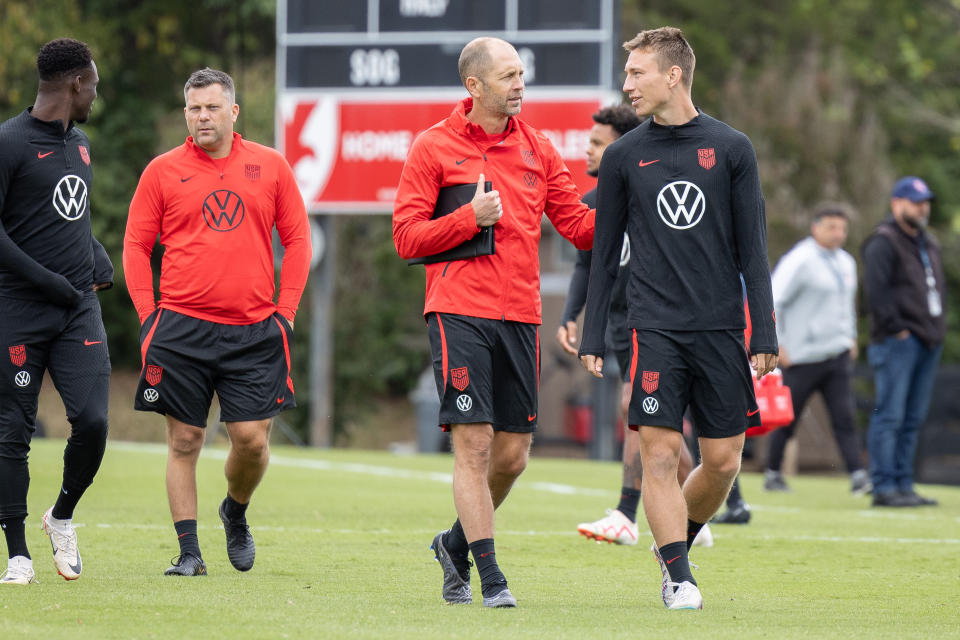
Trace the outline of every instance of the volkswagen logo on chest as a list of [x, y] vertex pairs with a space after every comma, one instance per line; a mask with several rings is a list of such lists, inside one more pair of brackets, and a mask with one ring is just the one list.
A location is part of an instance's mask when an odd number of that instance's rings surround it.
[[83, 215], [86, 209], [88, 193], [87, 186], [83, 179], [75, 175], [70, 174], [62, 177], [53, 192], [52, 201], [53, 207], [62, 218], [69, 221], [79, 220]]
[[205, 198], [202, 209], [204, 219], [208, 226], [215, 231], [223, 232], [230, 231], [237, 228], [243, 220], [245, 212], [245, 206], [239, 195], [229, 190], [218, 190], [211, 193]]
[[701, 220], [705, 212], [706, 205], [705, 196], [698, 186], [688, 181], [675, 181], [663, 187], [657, 197], [657, 210], [661, 218], [666, 225], [674, 229], [683, 230], [696, 226]]

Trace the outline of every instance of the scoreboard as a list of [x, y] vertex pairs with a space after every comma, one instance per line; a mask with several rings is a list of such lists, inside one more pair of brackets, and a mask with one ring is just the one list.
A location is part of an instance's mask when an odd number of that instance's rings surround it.
[[615, 0], [278, 0], [277, 144], [293, 167], [309, 210], [313, 212], [389, 212], [407, 150], [416, 134], [446, 117], [459, 99], [466, 96], [456, 68], [462, 46], [478, 36], [496, 36], [513, 44], [524, 63], [526, 88], [521, 118], [549, 135], [582, 188], [592, 188], [584, 176], [586, 139], [594, 110], [619, 98], [614, 90], [619, 46]]

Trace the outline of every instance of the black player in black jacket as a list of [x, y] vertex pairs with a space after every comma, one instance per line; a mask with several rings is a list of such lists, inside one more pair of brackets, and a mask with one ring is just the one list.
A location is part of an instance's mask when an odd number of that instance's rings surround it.
[[[671, 609], [702, 609], [702, 599], [688, 564], [687, 551], [697, 533], [722, 504], [737, 473], [748, 419], [757, 412], [750, 371], [751, 361], [759, 377], [775, 368], [777, 348], [766, 243], [764, 206], [753, 148], [746, 136], [698, 111], [691, 100], [694, 53], [678, 29], [668, 27], [643, 32], [623, 46], [629, 51], [624, 87], [639, 117], [653, 116], [609, 146], [602, 159], [598, 187], [598, 212], [581, 353], [585, 368], [600, 376], [610, 291], [617, 274], [624, 229], [630, 239], [629, 326], [634, 329], [631, 379], [634, 383], [628, 423], [640, 431], [645, 513], [655, 539], [654, 551], [661, 565], [663, 603]], [[702, 461], [681, 487], [675, 478], [682, 438], [682, 414], [688, 403], [698, 428]], [[743, 347], [744, 316], [740, 274], [746, 283], [753, 330], [749, 358]]]
[[107, 407], [110, 367], [106, 337], [95, 291], [112, 286], [113, 268], [103, 248], [92, 236], [90, 217], [92, 159], [89, 138], [73, 124], [87, 121], [96, 93], [99, 76], [86, 43], [61, 38], [45, 44], [38, 54], [39, 87], [35, 105], [0, 125], [0, 344], [8, 350], [0, 364], [0, 521], [8, 547], [8, 564], [0, 584], [28, 584], [36, 580], [24, 533], [29, 480], [27, 456], [35, 426], [38, 398], [44, 370], [48, 371], [63, 400], [72, 429], [64, 454], [63, 484], [54, 505], [44, 513], [41, 524], [51, 541], [56, 569], [67, 581], [78, 578], [82, 569], [76, 534], [71, 522], [75, 506], [95, 476], [103, 456], [107, 433]]

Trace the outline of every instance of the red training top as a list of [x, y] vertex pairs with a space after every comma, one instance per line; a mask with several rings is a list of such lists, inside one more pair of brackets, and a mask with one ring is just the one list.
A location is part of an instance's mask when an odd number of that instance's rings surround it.
[[505, 133], [492, 136], [466, 118], [473, 105], [471, 98], [465, 98], [455, 108], [449, 117], [417, 136], [409, 152], [398, 187], [393, 216], [393, 235], [398, 254], [405, 259], [432, 255], [461, 244], [479, 232], [472, 205], [468, 203], [448, 215], [431, 220], [440, 187], [477, 182], [481, 172], [499, 193], [504, 215], [494, 226], [495, 255], [426, 265], [426, 295], [424, 313], [442, 312], [536, 324], [541, 322], [539, 247], [542, 214], [546, 214], [558, 231], [581, 249], [591, 249], [596, 213], [581, 202], [581, 197], [560, 155], [544, 135], [515, 117], [509, 117]]
[[[131, 203], [125, 233], [123, 259], [127, 288], [142, 323], [155, 307], [150, 255], [157, 240], [165, 247], [160, 276], [160, 307], [212, 322], [236, 325], [256, 324], [276, 312], [293, 320], [309, 273], [311, 254], [309, 224], [303, 201], [289, 164], [276, 150], [245, 140], [235, 132], [231, 152], [227, 158], [214, 160], [188, 136], [184, 144], [155, 158], [144, 170]], [[274, 305], [275, 283], [272, 231], [275, 225], [284, 249], [278, 303]]]

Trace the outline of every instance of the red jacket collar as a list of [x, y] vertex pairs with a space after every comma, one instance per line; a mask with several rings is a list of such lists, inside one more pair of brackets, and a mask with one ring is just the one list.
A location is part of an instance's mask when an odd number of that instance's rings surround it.
[[[196, 145], [192, 136], [186, 136], [185, 145], [195, 153], [205, 157], [210, 157], [208, 153], [202, 148]], [[242, 137], [238, 132], [233, 132], [233, 142], [230, 154], [226, 157], [228, 158], [238, 153], [243, 143]]]
[[449, 123], [453, 130], [472, 139], [479, 141], [496, 142], [505, 138], [511, 134], [516, 129], [516, 122], [514, 117], [509, 117], [507, 121], [507, 125], [503, 134], [499, 134], [492, 136], [486, 133], [482, 127], [470, 121], [467, 116], [473, 108], [473, 101], [472, 97], [468, 97], [461, 100], [454, 108], [448, 120]]

